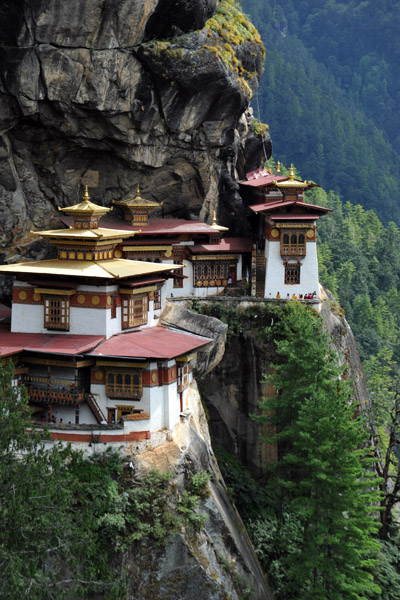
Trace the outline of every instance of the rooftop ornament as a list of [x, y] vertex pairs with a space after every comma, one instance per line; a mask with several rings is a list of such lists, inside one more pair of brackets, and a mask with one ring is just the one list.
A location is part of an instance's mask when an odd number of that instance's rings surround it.
[[213, 211], [213, 220], [211, 226], [213, 229], [220, 232], [229, 231], [229, 228], [222, 226], [217, 223], [216, 217], [216, 213], [217, 212]]
[[120, 201], [113, 201], [114, 204], [121, 207], [125, 214], [125, 219], [134, 225], [148, 225], [148, 215], [156, 208], [162, 206], [162, 202], [158, 202], [142, 198], [140, 194], [140, 187], [137, 185], [136, 195], [132, 198], [128, 198]]
[[59, 208], [59, 210], [73, 217], [74, 221], [74, 229], [98, 229], [98, 220], [112, 209], [110, 208], [100, 206], [91, 202], [87, 186], [86, 184], [82, 202], [79, 203], [70, 207]]
[[288, 179], [279, 182], [275, 180], [271, 182], [278, 188], [285, 190], [293, 190], [307, 188], [312, 186], [311, 182], [304, 181], [295, 178], [294, 167], [293, 162], [290, 167]]
[[138, 183], [137, 187], [136, 194], [133, 198], [129, 198], [119, 201], [114, 201], [114, 204], [118, 205], [122, 207], [150, 207], [153, 209], [162, 205], [162, 202], [158, 202], [142, 198], [140, 194], [140, 187]]

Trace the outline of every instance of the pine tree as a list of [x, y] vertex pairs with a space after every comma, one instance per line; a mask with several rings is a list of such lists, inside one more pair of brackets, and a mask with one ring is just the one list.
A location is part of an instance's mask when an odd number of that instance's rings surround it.
[[275, 498], [277, 515], [283, 525], [288, 513], [295, 515], [301, 529], [300, 541], [295, 551], [281, 558], [287, 581], [281, 597], [287, 600], [363, 600], [371, 592], [379, 592], [371, 573], [380, 544], [373, 538], [379, 526], [372, 516], [373, 507], [378, 501], [377, 493], [371, 490], [374, 485], [365, 452], [366, 431], [360, 418], [354, 416], [355, 408], [351, 403], [351, 384], [342, 379], [343, 371], [330, 347], [319, 316], [298, 303], [289, 303], [283, 318], [272, 328], [280, 363], [274, 366], [275, 373], [268, 378], [276, 391], [276, 395], [263, 401], [260, 407], [267, 412], [258, 419], [276, 433], [268, 439], [278, 444], [278, 461], [271, 466], [268, 487]]

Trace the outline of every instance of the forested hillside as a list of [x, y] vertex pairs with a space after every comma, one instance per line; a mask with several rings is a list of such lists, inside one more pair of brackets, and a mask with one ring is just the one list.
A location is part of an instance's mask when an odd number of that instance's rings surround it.
[[294, 162], [301, 171], [327, 189], [334, 189], [341, 197], [343, 202], [361, 203], [364, 208], [374, 208], [382, 220], [400, 222], [399, 192], [400, 140], [398, 133], [400, 116], [397, 110], [400, 90], [399, 65], [400, 42], [394, 33], [400, 29], [400, 7], [398, 3], [382, 0], [378, 2], [354, 0], [347, 3], [306, 0], [297, 3], [290, 0], [243, 0], [242, 5], [260, 31], [267, 53], [264, 72], [259, 90], [253, 104], [257, 116], [270, 125], [275, 158], [287, 163]]
[[400, 361], [400, 296], [399, 292], [400, 276], [400, 231], [396, 224], [391, 222], [385, 227], [373, 210], [366, 210], [360, 205], [353, 205], [349, 202], [343, 203], [339, 197], [332, 192], [328, 194], [322, 189], [315, 188], [307, 194], [307, 200], [330, 207], [333, 211], [318, 224], [318, 236], [319, 270], [321, 283], [331, 291], [338, 300], [352, 328], [358, 343], [361, 357], [364, 361], [377, 354], [386, 346], [391, 350], [396, 361]]

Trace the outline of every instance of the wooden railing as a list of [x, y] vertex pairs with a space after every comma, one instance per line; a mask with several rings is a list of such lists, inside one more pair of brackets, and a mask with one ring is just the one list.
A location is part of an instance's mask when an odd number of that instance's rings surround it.
[[83, 387], [73, 380], [54, 377], [55, 378], [49, 378], [45, 376], [39, 376], [25, 375], [23, 382], [27, 388], [30, 400], [32, 401], [62, 404], [80, 404], [84, 399], [85, 395], [85, 391]]
[[304, 244], [281, 244], [281, 256], [306, 256], [306, 245]]
[[98, 423], [106, 422], [106, 421], [105, 417], [100, 408], [95, 397], [92, 394], [88, 393], [84, 396], [89, 405]]
[[130, 386], [129, 384], [123, 385], [114, 384], [112, 385], [106, 385], [106, 394], [109, 398], [124, 399], [140, 399], [142, 395], [142, 390], [141, 386]]

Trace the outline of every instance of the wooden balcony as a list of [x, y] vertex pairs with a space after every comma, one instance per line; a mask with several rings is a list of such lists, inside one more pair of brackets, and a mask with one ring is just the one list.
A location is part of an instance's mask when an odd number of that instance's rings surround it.
[[27, 389], [30, 401], [40, 403], [77, 405], [84, 401], [85, 397], [85, 388], [76, 381], [58, 378], [51, 378], [40, 376], [25, 375], [23, 382]]
[[306, 244], [283, 244], [282, 242], [281, 247], [281, 256], [303, 257], [306, 256]]
[[139, 400], [142, 395], [142, 387], [140, 386], [129, 385], [129, 382], [125, 385], [114, 384], [112, 385], [106, 385], [106, 394], [109, 398], [116, 399], [122, 399]]

